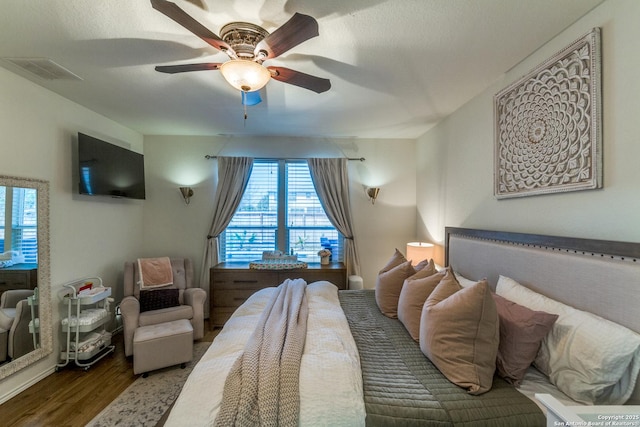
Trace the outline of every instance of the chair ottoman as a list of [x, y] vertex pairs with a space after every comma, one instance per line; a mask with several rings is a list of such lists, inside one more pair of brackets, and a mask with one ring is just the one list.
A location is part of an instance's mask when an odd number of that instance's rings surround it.
[[180, 364], [184, 365], [193, 359], [193, 329], [189, 320], [181, 319], [137, 328], [134, 335], [133, 344], [133, 354], [134, 374], [145, 373], [154, 370]]

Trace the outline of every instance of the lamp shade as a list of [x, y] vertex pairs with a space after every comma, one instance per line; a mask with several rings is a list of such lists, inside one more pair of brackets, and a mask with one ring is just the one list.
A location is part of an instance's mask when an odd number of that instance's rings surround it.
[[412, 261], [413, 266], [424, 260], [428, 260], [433, 258], [434, 252], [434, 245], [430, 243], [418, 242], [411, 242], [407, 243], [406, 250], [406, 259]]
[[219, 69], [226, 81], [238, 90], [245, 92], [253, 92], [259, 90], [267, 84], [271, 77], [270, 71], [260, 64], [254, 61], [237, 59], [228, 61], [222, 64]]

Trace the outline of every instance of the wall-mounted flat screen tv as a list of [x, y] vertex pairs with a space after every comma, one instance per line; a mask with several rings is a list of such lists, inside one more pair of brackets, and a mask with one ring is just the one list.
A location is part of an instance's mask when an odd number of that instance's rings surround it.
[[144, 160], [144, 155], [82, 133], [78, 133], [78, 166], [79, 194], [106, 196], [139, 199], [145, 199]]

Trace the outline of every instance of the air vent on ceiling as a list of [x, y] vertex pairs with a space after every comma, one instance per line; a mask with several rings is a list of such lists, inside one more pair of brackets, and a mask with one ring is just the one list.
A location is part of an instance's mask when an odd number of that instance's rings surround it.
[[83, 80], [81, 78], [67, 69], [48, 58], [3, 58], [3, 59], [24, 70], [41, 78], [48, 80]]

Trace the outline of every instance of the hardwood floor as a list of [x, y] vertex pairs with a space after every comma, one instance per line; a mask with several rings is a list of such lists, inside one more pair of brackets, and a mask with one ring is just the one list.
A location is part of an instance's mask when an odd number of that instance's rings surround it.
[[[112, 338], [116, 346], [115, 352], [98, 362], [87, 371], [73, 367], [68, 367], [49, 376], [0, 406], [0, 425], [33, 427], [40, 426], [63, 426], [76, 427], [83, 426], [91, 420], [132, 383], [139, 377], [133, 374], [132, 358], [125, 358], [121, 333]], [[204, 341], [211, 342], [220, 330], [211, 331], [206, 320]]]

